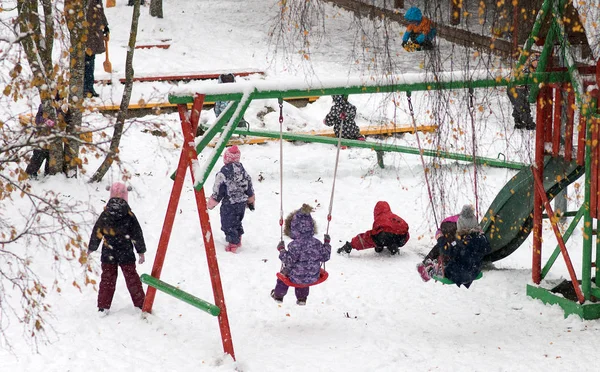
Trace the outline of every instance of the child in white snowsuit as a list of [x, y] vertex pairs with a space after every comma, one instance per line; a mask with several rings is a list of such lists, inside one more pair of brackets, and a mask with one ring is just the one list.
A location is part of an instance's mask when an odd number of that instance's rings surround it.
[[246, 206], [253, 212], [254, 208], [255, 197], [251, 178], [244, 168], [240, 161], [241, 154], [237, 146], [232, 146], [225, 151], [223, 158], [225, 164], [217, 174], [215, 178], [215, 182], [212, 195], [209, 199], [207, 205], [208, 209], [212, 209], [222, 201], [220, 210], [221, 224], [221, 230], [225, 233], [227, 244], [226, 251], [236, 253], [238, 248], [241, 247], [241, 238], [244, 233], [242, 223], [245, 213]]

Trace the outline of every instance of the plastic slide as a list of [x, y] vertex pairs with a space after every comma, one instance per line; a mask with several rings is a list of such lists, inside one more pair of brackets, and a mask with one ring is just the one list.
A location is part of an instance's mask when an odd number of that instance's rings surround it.
[[[516, 250], [528, 237], [532, 230], [533, 224], [533, 177], [531, 169], [527, 167], [518, 172], [503, 188], [496, 197], [490, 206], [481, 223], [483, 230], [491, 245], [491, 253], [485, 258], [489, 261], [495, 261], [505, 258]], [[567, 162], [563, 157], [557, 158], [548, 156], [545, 160], [544, 173], [544, 186], [547, 196], [551, 200], [563, 189], [583, 175], [584, 171], [582, 166], [577, 165], [575, 161]]]

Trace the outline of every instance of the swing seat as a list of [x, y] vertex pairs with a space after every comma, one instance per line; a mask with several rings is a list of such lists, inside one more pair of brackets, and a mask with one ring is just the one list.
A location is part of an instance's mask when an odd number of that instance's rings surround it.
[[276, 274], [277, 278], [290, 287], [299, 288], [304, 288], [322, 283], [323, 282], [327, 279], [329, 275], [327, 271], [324, 270], [326, 269], [321, 268], [320, 271], [319, 277], [315, 282], [307, 284], [300, 284], [291, 282], [289, 278], [283, 274], [284, 273], [279, 272]]
[[[439, 282], [443, 284], [447, 284], [450, 285], [455, 284], [454, 282], [447, 278], [439, 276], [432, 276], [432, 280], [433, 279], [437, 282]], [[478, 280], [482, 278], [483, 274], [484, 273], [480, 272], [479, 273], [474, 280]]]

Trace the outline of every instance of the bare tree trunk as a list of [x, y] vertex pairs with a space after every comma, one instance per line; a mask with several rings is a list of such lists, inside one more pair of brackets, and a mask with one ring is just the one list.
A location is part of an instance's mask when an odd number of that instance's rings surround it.
[[132, 64], [135, 48], [140, 10], [140, 0], [135, 0], [133, 9], [133, 13], [126, 62], [126, 81], [124, 90], [117, 119], [114, 127], [114, 131], [109, 150], [103, 162], [92, 177], [89, 182], [100, 182], [109, 169], [115, 159], [118, 159], [119, 146], [124, 126], [124, 122], [127, 115], [132, 89], [134, 72]]
[[80, 164], [79, 153], [80, 140], [79, 135], [82, 122], [82, 104], [84, 100], [83, 89], [85, 62], [85, 54], [86, 44], [84, 36], [87, 32], [86, 12], [88, 5], [88, 0], [65, 0], [65, 15], [69, 28], [71, 49], [70, 50], [70, 69], [69, 90], [70, 94], [69, 105], [69, 112], [70, 119], [66, 124], [66, 132], [68, 136], [65, 141], [64, 146], [64, 172], [68, 178], [77, 178], [77, 169]]
[[[54, 108], [54, 90], [56, 86], [55, 78], [56, 74], [53, 68], [52, 55], [52, 49], [54, 42], [54, 27], [51, 0], [41, 0], [44, 13], [44, 32], [42, 33], [38, 9], [39, 5], [38, 0], [19, 0], [17, 4], [18, 14], [18, 21], [21, 34], [27, 34], [20, 41], [33, 74], [32, 85], [38, 89], [42, 103], [45, 117], [56, 122], [56, 114]], [[49, 168], [49, 174], [55, 174], [63, 171], [63, 151], [61, 138], [58, 138], [47, 145], [50, 153]], [[60, 130], [60, 126], [55, 126], [55, 130]]]
[[161, 18], [163, 18], [162, 0], [151, 0], [150, 5], [150, 15], [154, 17]]

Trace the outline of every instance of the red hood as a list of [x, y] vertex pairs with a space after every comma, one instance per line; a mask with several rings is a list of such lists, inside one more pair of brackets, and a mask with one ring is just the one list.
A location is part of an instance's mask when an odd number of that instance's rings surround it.
[[374, 217], [377, 218], [377, 216], [386, 213], [391, 212], [391, 209], [389, 205], [386, 201], [378, 201], [374, 209]]

